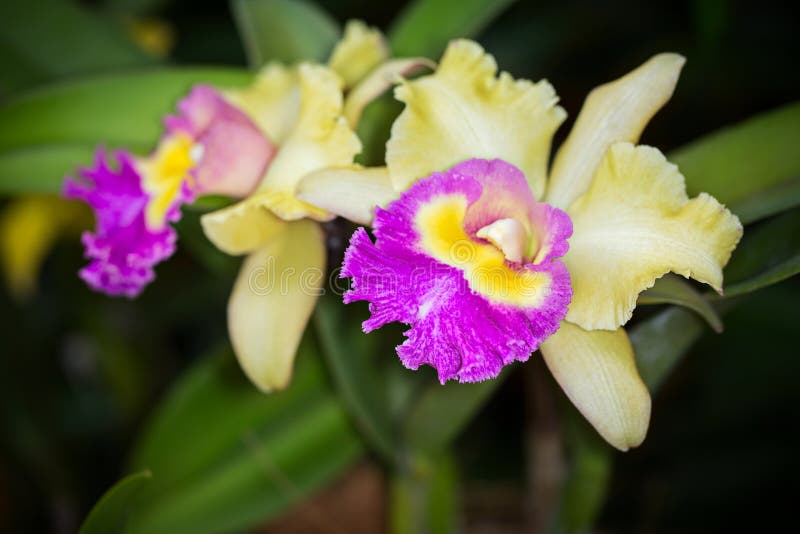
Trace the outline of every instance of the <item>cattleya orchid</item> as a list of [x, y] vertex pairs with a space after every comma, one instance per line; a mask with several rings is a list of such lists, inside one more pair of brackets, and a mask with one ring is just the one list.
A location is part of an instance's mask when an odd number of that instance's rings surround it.
[[435, 73], [399, 84], [394, 95], [407, 105], [394, 124], [387, 148], [386, 167], [366, 169], [352, 166], [309, 174], [300, 184], [298, 196], [314, 205], [373, 227], [374, 242], [362, 227], [352, 236], [341, 274], [353, 280], [345, 301], [368, 300], [371, 316], [363, 325], [366, 333], [392, 321], [411, 325], [397, 353], [406, 367], [434, 366], [442, 383], [452, 379], [470, 383], [495, 377], [506, 364], [527, 360], [537, 348], [568, 397], [609, 443], [622, 450], [641, 444], [648, 428], [651, 401], [646, 387], [639, 376], [631, 344], [623, 327], [631, 317], [639, 293], [670, 271], [722, 290], [722, 270], [743, 233], [739, 220], [709, 194], [688, 199], [683, 176], [656, 148], [634, 145], [650, 118], [672, 95], [684, 58], [674, 54], [659, 54], [625, 77], [593, 90], [567, 139], [557, 153], [548, 177], [549, 152], [553, 134], [566, 116], [550, 83], [514, 79], [497, 71], [495, 60], [472, 41], [451, 42]]
[[[80, 274], [92, 288], [113, 295], [136, 296], [154, 277], [154, 266], [175, 252], [176, 235], [170, 224], [180, 218], [180, 207], [204, 194], [221, 194], [242, 200], [201, 218], [206, 236], [224, 253], [246, 256], [229, 301], [228, 324], [233, 347], [245, 373], [264, 392], [285, 387], [290, 379], [294, 355], [321, 288], [326, 259], [323, 234], [318, 222], [331, 220], [335, 215], [294, 197], [295, 186], [305, 174], [324, 168], [350, 165], [362, 146], [353, 129], [364, 106], [386, 86], [393, 73], [408, 72], [425, 64], [419, 60], [389, 60], [383, 35], [359, 22], [351, 22], [333, 51], [328, 66], [306, 63], [288, 67], [274, 62], [264, 67], [249, 88], [225, 90], [198, 84], [178, 105], [178, 113], [165, 119], [166, 132], [151, 155], [140, 159], [125, 151], [116, 152], [117, 167], [110, 166], [102, 149], [93, 167], [81, 170], [79, 180], [67, 179], [64, 196], [85, 201], [96, 211], [97, 231], [83, 235], [87, 255], [92, 261]], [[355, 86], [347, 103], [342, 92]]]

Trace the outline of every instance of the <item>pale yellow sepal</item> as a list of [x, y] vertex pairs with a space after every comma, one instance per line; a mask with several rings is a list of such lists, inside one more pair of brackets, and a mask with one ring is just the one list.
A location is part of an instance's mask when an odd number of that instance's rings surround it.
[[288, 223], [280, 219], [265, 207], [252, 199], [247, 199], [231, 206], [202, 216], [201, 222], [205, 235], [220, 250], [231, 255], [239, 255], [249, 253], [261, 247], [285, 230]]
[[622, 328], [612, 331], [586, 331], [577, 326], [564, 321], [557, 332], [550, 337], [539, 347], [549, 369], [570, 400], [608, 443], [623, 451], [641, 444], [646, 435], [649, 424], [651, 409], [650, 395], [637, 370], [633, 350], [627, 335]]
[[536, 198], [541, 198], [544, 191], [548, 159], [553, 134], [566, 116], [551, 85], [546, 80], [535, 84], [526, 80], [516, 80], [505, 72], [496, 77], [497, 67], [495, 60], [476, 43], [459, 39], [450, 44], [434, 74], [403, 83], [395, 89], [395, 96], [407, 105], [395, 122], [387, 148], [386, 159], [395, 188], [402, 191], [417, 179], [438, 171], [443, 171], [462, 161], [472, 158], [503, 159], [521, 169], [525, 174]]
[[343, 38], [335, 47], [327, 65], [338, 74], [342, 79], [346, 88], [352, 87], [362, 79], [377, 66], [388, 58], [390, 54], [388, 44], [379, 30], [369, 27], [361, 21], [353, 20], [347, 23]]
[[594, 89], [588, 96], [571, 132], [556, 154], [546, 194], [546, 202], [564, 210], [577, 198], [587, 190], [596, 169], [607, 150], [613, 143], [623, 141], [636, 143], [645, 127], [652, 117], [669, 99], [672, 95], [685, 59], [678, 54], [664, 53], [655, 56], [633, 71], [623, 77]]
[[639, 293], [652, 286], [656, 279], [670, 271], [708, 284], [721, 293], [722, 270], [742, 235], [742, 226], [738, 218], [712, 197], [704, 193], [689, 201], [685, 189], [684, 177], [656, 148], [619, 143], [611, 147], [599, 166], [589, 191], [572, 205], [568, 212], [572, 219], [574, 230], [569, 250], [564, 259], [572, 280], [573, 296], [566, 319], [587, 329], [614, 329], [630, 320]]
[[363, 225], [371, 225], [376, 205], [384, 207], [397, 198], [401, 194], [394, 190], [386, 167], [368, 168], [352, 166], [340, 168], [329, 168], [314, 172], [304, 177], [298, 185], [297, 194], [298, 198], [334, 214]]
[[274, 144], [279, 145], [287, 138], [300, 113], [300, 98], [299, 75], [297, 68], [284, 66], [278, 63], [269, 63], [261, 69], [253, 83], [245, 88], [224, 90], [223, 95], [232, 104], [246, 113]]
[[355, 128], [358, 124], [362, 114], [367, 105], [379, 97], [393, 85], [401, 82], [404, 77], [410, 76], [424, 69], [435, 69], [437, 64], [424, 58], [406, 58], [387, 61], [377, 68], [366, 78], [353, 88], [345, 100], [344, 114], [350, 125]]
[[35, 291], [41, 267], [43, 263], [58, 237], [64, 234], [78, 234], [81, 230], [90, 228], [92, 218], [89, 211], [83, 204], [65, 200], [53, 195], [32, 195], [14, 199], [4, 206], [0, 218], [0, 263], [9, 291], [15, 298], [25, 299], [31, 296]]
[[319, 220], [329, 220], [332, 216], [324, 211], [295, 198], [295, 189], [298, 183], [306, 174], [323, 168], [346, 166], [351, 164], [355, 155], [361, 151], [361, 143], [342, 115], [343, 102], [341, 81], [333, 71], [321, 65], [301, 64], [298, 69], [300, 85], [300, 112], [294, 125], [272, 161], [258, 191], [250, 200], [261, 203], [286, 221], [309, 217]]
[[235, 354], [246, 375], [261, 391], [268, 392], [285, 388], [290, 380], [297, 348], [324, 282], [325, 258], [324, 236], [318, 224], [307, 220], [288, 224], [286, 230], [275, 239], [246, 258], [234, 286], [228, 305], [228, 329]]

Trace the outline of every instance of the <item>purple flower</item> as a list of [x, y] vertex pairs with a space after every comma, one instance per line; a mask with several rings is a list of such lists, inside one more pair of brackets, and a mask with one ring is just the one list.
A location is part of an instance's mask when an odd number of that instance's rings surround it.
[[[177, 237], [175, 231], [167, 223], [156, 229], [147, 226], [145, 214], [149, 198], [142, 188], [142, 179], [136, 168], [134, 159], [128, 152], [118, 151], [114, 154], [119, 166], [115, 169], [107, 164], [105, 150], [97, 149], [94, 166], [78, 170], [80, 179], [66, 178], [63, 193], [65, 197], [84, 201], [94, 210], [96, 219], [95, 233], [85, 232], [81, 238], [86, 250], [84, 255], [92, 261], [79, 272], [80, 277], [92, 288], [110, 295], [134, 297], [155, 277], [153, 267], [173, 254]], [[177, 205], [167, 212], [167, 222], [176, 222], [181, 216]]]
[[418, 181], [385, 209], [377, 208], [374, 224], [375, 244], [363, 228], [356, 230], [345, 256], [341, 277], [352, 277], [352, 289], [345, 294], [345, 302], [368, 300], [371, 316], [362, 326], [367, 333], [390, 322], [401, 322], [411, 326], [397, 352], [404, 365], [413, 370], [425, 364], [435, 367], [441, 381], [474, 382], [496, 377], [504, 365], [527, 360], [543, 340], [555, 332], [566, 314], [572, 293], [568, 271], [559, 258], [567, 252], [573, 224], [564, 212], [545, 204], [536, 202], [521, 170], [503, 161], [473, 159]]

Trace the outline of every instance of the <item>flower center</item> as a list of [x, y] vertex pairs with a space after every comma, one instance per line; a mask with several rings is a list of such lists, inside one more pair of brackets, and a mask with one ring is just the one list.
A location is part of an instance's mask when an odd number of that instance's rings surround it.
[[485, 239], [491, 243], [501, 251], [507, 260], [516, 263], [521, 263], [526, 255], [529, 239], [526, 231], [523, 225], [517, 220], [513, 218], [503, 218], [479, 229], [476, 234], [477, 238]]

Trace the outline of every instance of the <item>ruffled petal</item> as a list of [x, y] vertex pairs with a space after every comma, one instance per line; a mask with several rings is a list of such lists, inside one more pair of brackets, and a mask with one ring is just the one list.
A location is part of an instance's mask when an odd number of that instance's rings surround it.
[[649, 393], [637, 370], [633, 350], [627, 335], [622, 328], [612, 331], [587, 331], [565, 321], [556, 333], [543, 342], [540, 349], [546, 363], [555, 378], [571, 401], [605, 440], [615, 447], [623, 451], [641, 444], [646, 435], [649, 424], [651, 405]]
[[436, 367], [441, 383], [451, 379], [473, 382], [496, 377], [503, 365], [526, 360], [542, 340], [554, 332], [565, 314], [570, 295], [569, 275], [562, 262], [549, 260], [536, 264], [507, 262], [502, 252], [469, 232], [468, 228], [484, 226], [489, 216], [513, 214], [495, 212], [489, 204], [495, 196], [503, 206], [506, 186], [527, 191], [527, 185], [521, 172], [504, 162], [468, 161], [444, 173], [435, 174], [418, 182], [385, 209], [377, 208], [374, 226], [376, 242], [372, 242], [363, 228], [356, 232], [346, 253], [342, 271], [342, 277], [352, 277], [352, 290], [345, 294], [345, 302], [368, 300], [371, 316], [363, 325], [367, 332], [391, 322], [401, 322], [410, 325], [405, 343], [398, 348], [398, 354], [406, 367], [415, 369], [424, 364]]
[[329, 69], [318, 65], [303, 64], [299, 67], [301, 95], [301, 108], [298, 119], [270, 165], [266, 175], [256, 194], [252, 197], [284, 219], [291, 220], [308, 217], [320, 220], [329, 220], [333, 215], [295, 198], [295, 188], [303, 176], [319, 169], [351, 165], [354, 157], [361, 149], [361, 143], [342, 115], [342, 96], [340, 79]]
[[386, 159], [395, 188], [402, 191], [416, 180], [437, 171], [442, 171], [470, 158], [502, 159], [523, 170], [537, 200], [542, 198], [552, 136], [565, 117], [563, 109], [557, 106], [557, 97], [551, 85], [545, 81], [534, 84], [526, 80], [515, 80], [505, 72], [496, 77], [497, 67], [493, 57], [485, 53], [477, 43], [460, 39], [450, 44], [435, 73], [403, 84], [394, 90], [396, 97], [407, 105], [393, 126], [391, 137], [387, 145]]
[[[66, 198], [82, 200], [94, 210], [96, 221], [95, 233], [85, 232], [82, 237], [86, 257], [92, 261], [80, 271], [79, 276], [93, 289], [111, 295], [137, 296], [147, 284], [155, 278], [154, 266], [174, 254], [177, 235], [168, 224], [158, 228], [148, 227], [146, 220], [146, 213], [149, 197], [142, 187], [142, 179], [130, 154], [121, 150], [115, 154], [119, 167], [115, 169], [107, 165], [105, 152], [101, 149], [97, 153], [93, 167], [80, 170], [80, 180], [68, 178], [65, 182], [63, 193]], [[169, 217], [170, 221], [178, 220], [180, 212], [176, 209]]]
[[589, 94], [577, 119], [567, 139], [557, 152], [547, 189], [546, 202], [562, 209], [567, 209], [573, 201], [588, 190], [592, 178], [607, 150], [613, 143], [625, 141], [635, 143], [652, 117], [671, 97], [685, 60], [681, 55], [665, 53], [655, 56], [635, 70], [621, 78], [596, 88]]
[[564, 260], [571, 274], [574, 293], [567, 320], [587, 329], [615, 329], [629, 320], [640, 292], [652, 286], [656, 279], [671, 271], [710, 285], [721, 293], [723, 269], [742, 234], [742, 227], [737, 217], [709, 195], [703, 193], [690, 201], [686, 195], [684, 179], [675, 166], [669, 163], [656, 148], [619, 143], [612, 146], [599, 167], [589, 191], [574, 203], [569, 211], [574, 227], [574, 234], [570, 241], [570, 249]]
[[355, 167], [330, 168], [317, 171], [305, 176], [298, 185], [297, 197], [301, 200], [336, 215], [364, 225], [371, 225], [374, 215], [375, 206], [385, 206], [399, 196], [392, 186], [386, 167], [374, 168]]
[[228, 304], [228, 325], [230, 338], [239, 363], [247, 376], [262, 391], [268, 392], [285, 388], [290, 380], [297, 348], [324, 282], [325, 258], [324, 236], [319, 225], [311, 221], [299, 221], [287, 225], [285, 230], [273, 241], [247, 257], [236, 281]]
[[353, 20], [347, 23], [343, 38], [335, 47], [327, 65], [343, 79], [345, 89], [352, 87], [365, 77], [372, 70], [389, 57], [389, 48], [381, 32], [374, 28], [369, 27], [361, 21]]

